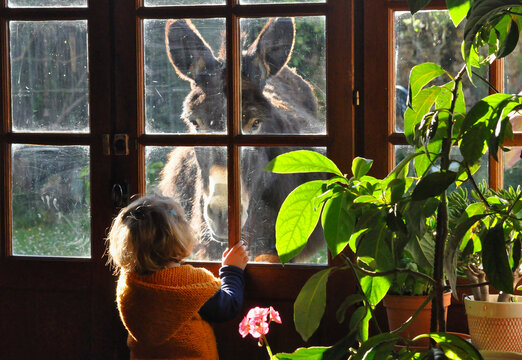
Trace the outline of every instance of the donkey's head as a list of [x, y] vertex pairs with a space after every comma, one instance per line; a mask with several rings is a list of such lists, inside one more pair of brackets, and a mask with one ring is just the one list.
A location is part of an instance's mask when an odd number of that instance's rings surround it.
[[[281, 104], [281, 97], [278, 93], [277, 84], [273, 79], [285, 68], [293, 49], [295, 30], [294, 21], [290, 18], [271, 19], [262, 30], [257, 38], [242, 55], [241, 64], [242, 132], [246, 134], [267, 133], [297, 133], [296, 125], [288, 121], [287, 108]], [[178, 75], [191, 84], [191, 90], [185, 99], [181, 117], [191, 133], [226, 133], [227, 117], [227, 80], [225, 59], [220, 56], [216, 57], [209, 46], [192, 23], [188, 20], [169, 20], [166, 26], [166, 45], [169, 58]], [[228, 228], [227, 224], [228, 212], [226, 152], [198, 146], [195, 151], [198, 164], [201, 170], [204, 198], [203, 215], [214, 240], [226, 242]], [[247, 152], [242, 165], [242, 201], [241, 218], [244, 225], [249, 215], [248, 207], [258, 178], [264, 177], [263, 169], [272, 156], [269, 152], [263, 150], [258, 152]]]

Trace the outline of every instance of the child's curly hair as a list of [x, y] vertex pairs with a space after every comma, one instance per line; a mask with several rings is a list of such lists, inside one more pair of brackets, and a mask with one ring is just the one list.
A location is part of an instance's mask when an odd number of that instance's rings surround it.
[[109, 262], [114, 268], [116, 274], [120, 271], [127, 272], [134, 271], [140, 274], [151, 273], [165, 268], [168, 263], [173, 261], [178, 262], [190, 255], [195, 241], [192, 229], [185, 218], [183, 210], [180, 205], [171, 198], [154, 195], [150, 195], [139, 198], [121, 210], [113, 222], [107, 239], [108, 243], [108, 254]]

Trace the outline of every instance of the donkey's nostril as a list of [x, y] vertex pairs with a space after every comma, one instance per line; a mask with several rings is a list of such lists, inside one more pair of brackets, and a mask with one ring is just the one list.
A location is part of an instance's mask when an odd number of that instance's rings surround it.
[[206, 211], [209, 218], [212, 219], [217, 222], [217, 221], [221, 221], [225, 218], [227, 217], [227, 209], [219, 204], [210, 203], [207, 207]]

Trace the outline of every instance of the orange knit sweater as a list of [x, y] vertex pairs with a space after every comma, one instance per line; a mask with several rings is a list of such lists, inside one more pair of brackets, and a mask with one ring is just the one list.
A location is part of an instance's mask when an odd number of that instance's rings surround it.
[[183, 265], [174, 268], [162, 270], [149, 275], [139, 275], [135, 273], [122, 273], [119, 278], [117, 290], [117, 303], [121, 318], [129, 333], [128, 345], [131, 350], [131, 359], [150, 359], [217, 360], [218, 356], [216, 342], [213, 331], [209, 324], [201, 318], [198, 312], [202, 305], [220, 289], [220, 280], [215, 278], [210, 272], [205, 269], [193, 267], [189, 265]]

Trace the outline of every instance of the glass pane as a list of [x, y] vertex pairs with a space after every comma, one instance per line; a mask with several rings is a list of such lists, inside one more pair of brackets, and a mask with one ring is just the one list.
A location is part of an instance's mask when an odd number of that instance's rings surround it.
[[85, 146], [39, 146], [14, 144], [12, 148], [12, 211], [13, 215], [12, 228], [13, 235], [12, 246], [14, 255], [66, 257], [90, 257], [90, 183], [89, 148]]
[[[265, 171], [264, 168], [269, 161], [280, 154], [297, 149], [298, 148], [246, 147], [241, 150], [241, 208], [242, 237], [249, 245], [249, 250], [253, 260], [274, 262], [278, 260], [275, 248], [275, 224], [278, 212], [284, 200], [295, 187], [309, 180], [324, 178], [321, 174], [312, 173], [294, 174], [277, 174]], [[328, 260], [326, 246], [322, 232], [319, 228], [311, 237], [301, 254], [293, 261], [297, 263], [315, 263], [326, 264]], [[326, 148], [311, 148], [311, 149], [326, 155]]]
[[258, 18], [240, 19], [241, 32], [246, 35], [241, 63], [242, 69], [242, 81], [241, 85], [242, 97], [242, 128], [244, 134], [324, 134], [326, 130], [326, 112], [325, 17], [298, 17], [294, 18]]
[[[226, 133], [226, 115], [227, 103], [223, 80], [226, 76], [225, 61], [223, 54], [225, 30], [225, 18], [214, 19], [190, 20], [183, 19], [175, 21], [157, 20], [144, 20], [145, 104], [146, 133]], [[169, 30], [167, 40], [165, 35], [167, 26]]]
[[522, 147], [511, 147], [509, 152], [504, 152], [503, 155], [504, 177], [504, 188], [507, 188], [512, 185], [515, 189], [518, 186], [522, 186]]
[[227, 174], [226, 170], [227, 162], [226, 147], [146, 147], [146, 154], [146, 190], [149, 195], [154, 193], [172, 197], [181, 204], [185, 211], [187, 218], [197, 233], [200, 240], [190, 259], [201, 260], [221, 261], [222, 254], [228, 245], [228, 215]]
[[[514, 51], [504, 59], [505, 88], [505, 93], [516, 94], [522, 94], [522, 38], [520, 36], [518, 44]], [[513, 114], [511, 121], [514, 132], [522, 132], [522, 113], [520, 110], [517, 114]]]
[[147, 7], [162, 6], [178, 6], [183, 5], [181, 6], [198, 5], [225, 5], [227, 0], [145, 0], [143, 4]]
[[13, 8], [18, 7], [33, 7], [37, 8], [50, 7], [87, 7], [87, 0], [8, 0], [8, 6]]
[[13, 131], [44, 132], [85, 132], [89, 130], [89, 88], [87, 32], [87, 21], [83, 20], [73, 21], [10, 21], [10, 48], [12, 99], [12, 115]]
[[[455, 28], [447, 11], [441, 10], [432, 10], [428, 11], [421, 11], [412, 16], [409, 12], [401, 11], [394, 13], [395, 60], [395, 107], [396, 111], [395, 132], [404, 132], [403, 114], [406, 109], [406, 102], [410, 71], [413, 66], [426, 62], [433, 62], [441, 66], [451, 74], [455, 76], [464, 64], [461, 54], [461, 40], [464, 26], [462, 22], [459, 27]], [[463, 84], [464, 94], [468, 107], [488, 94], [488, 87], [481, 81], [475, 81], [475, 86], [471, 85], [468, 78], [464, 77]], [[484, 78], [488, 78], [488, 71], [487, 66], [477, 70]], [[440, 85], [451, 80], [446, 78], [435, 84]]]
[[522, 37], [520, 37], [517, 46], [511, 54], [504, 58], [504, 64], [505, 86], [505, 93], [518, 94], [522, 92]]

